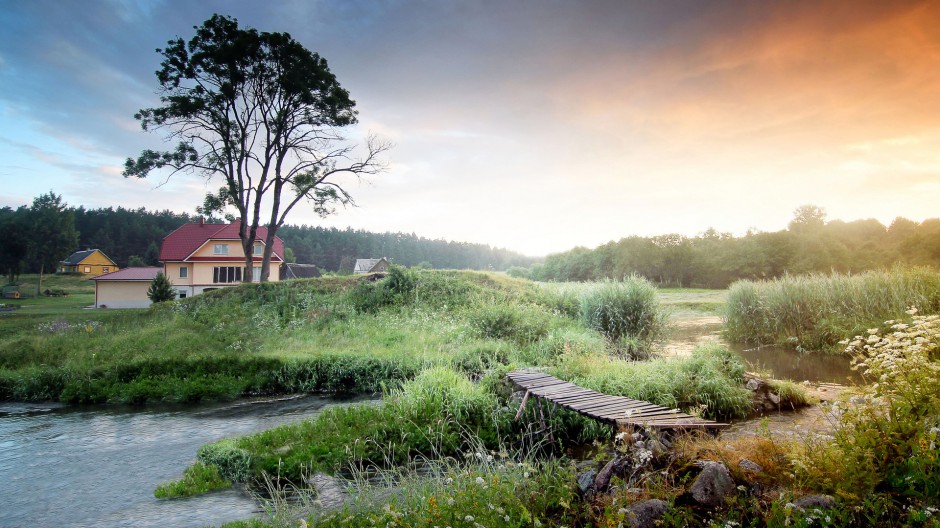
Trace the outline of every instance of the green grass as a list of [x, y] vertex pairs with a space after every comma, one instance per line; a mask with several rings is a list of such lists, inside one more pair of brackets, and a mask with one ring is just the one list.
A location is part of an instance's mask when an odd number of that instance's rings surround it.
[[838, 341], [863, 333], [870, 328], [877, 327], [885, 320], [901, 318], [909, 307], [914, 306], [924, 312], [933, 313], [940, 309], [940, 272], [926, 268], [903, 269], [896, 268], [890, 271], [868, 272], [854, 276], [837, 274], [828, 275], [790, 276], [766, 282], [741, 281], [732, 285], [728, 295], [725, 334], [731, 340], [754, 344], [774, 344], [790, 346], [806, 351], [838, 351]]
[[233, 483], [221, 477], [217, 466], [197, 463], [184, 470], [184, 476], [181, 480], [159, 485], [153, 494], [157, 498], [172, 498], [196, 495], [231, 487]]
[[554, 375], [586, 388], [607, 394], [620, 395], [690, 412], [700, 412], [706, 417], [723, 419], [744, 417], [750, 412], [751, 395], [743, 386], [745, 367], [740, 358], [722, 347], [715, 345], [698, 346], [689, 357], [660, 358], [642, 362], [627, 361], [594, 354], [569, 356], [550, 371]]
[[362, 288], [385, 291], [385, 283], [360, 277], [339, 277], [239, 286], [141, 310], [64, 311], [53, 316], [15, 314], [0, 320], [0, 398], [19, 400], [55, 399], [75, 403], [226, 400], [243, 395], [305, 391], [370, 392], [415, 376], [420, 370], [437, 365], [452, 365], [477, 376], [499, 365], [541, 363], [558, 351], [544, 345], [546, 338], [579, 328], [578, 322], [555, 309], [555, 299], [527, 281], [480, 273], [423, 271], [409, 274], [394, 295], [373, 309], [361, 304]]
[[43, 276], [42, 291], [48, 290], [53, 291], [59, 290], [69, 293], [65, 296], [49, 297], [41, 294], [37, 295], [39, 274], [28, 274], [20, 276], [18, 280], [19, 290], [25, 297], [20, 299], [0, 299], [0, 303], [18, 308], [11, 312], [0, 312], [0, 318], [13, 317], [40, 316], [69, 316], [81, 313], [88, 307], [95, 304], [95, 289], [94, 282], [83, 276], [68, 274], [64, 275], [48, 274]]

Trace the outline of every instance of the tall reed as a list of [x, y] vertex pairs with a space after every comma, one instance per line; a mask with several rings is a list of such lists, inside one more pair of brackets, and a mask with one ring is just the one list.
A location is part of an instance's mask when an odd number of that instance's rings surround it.
[[769, 281], [738, 281], [731, 286], [727, 301], [725, 328], [726, 337], [734, 341], [755, 344], [779, 344], [792, 346], [802, 350], [834, 350], [840, 340], [877, 326], [884, 320], [900, 318], [909, 307], [914, 306], [926, 313], [936, 313], [940, 308], [940, 273], [930, 268], [894, 269], [888, 271], [868, 272], [857, 275], [832, 274], [826, 275], [787, 276]]

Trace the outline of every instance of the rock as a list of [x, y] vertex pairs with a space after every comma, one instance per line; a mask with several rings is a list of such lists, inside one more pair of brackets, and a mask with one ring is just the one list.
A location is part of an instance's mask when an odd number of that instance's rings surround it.
[[619, 467], [622, 467], [622, 456], [611, 460], [598, 472], [594, 480], [594, 490], [599, 493], [607, 491], [611, 479]]
[[345, 488], [340, 481], [336, 478], [323, 473], [316, 473], [308, 478], [307, 481], [317, 492], [316, 502], [320, 507], [331, 508], [342, 506], [347, 497]]
[[757, 391], [761, 387], [762, 383], [760, 380], [752, 378], [747, 381], [745, 388], [750, 391]]
[[763, 473], [763, 468], [758, 464], [754, 462], [747, 459], [742, 458], [739, 463], [739, 468], [746, 472], [750, 473], [757, 474]]
[[725, 504], [725, 499], [733, 494], [736, 489], [735, 484], [726, 466], [719, 462], [706, 461], [702, 464], [703, 468], [701, 472], [695, 480], [690, 489], [693, 499], [700, 504], [712, 507], [717, 507]]
[[804, 510], [817, 508], [822, 509], [832, 509], [835, 505], [835, 498], [829, 495], [816, 494], [802, 497], [793, 501], [793, 506], [801, 510]]
[[781, 400], [780, 396], [775, 393], [771, 392], [767, 394], [767, 398], [775, 405], [779, 405]]
[[595, 479], [597, 472], [595, 469], [590, 469], [578, 475], [577, 482], [582, 495], [586, 495], [593, 487]]
[[668, 511], [669, 507], [665, 502], [657, 499], [650, 499], [631, 504], [627, 509], [626, 517], [631, 528], [652, 528], [656, 526], [656, 521]]

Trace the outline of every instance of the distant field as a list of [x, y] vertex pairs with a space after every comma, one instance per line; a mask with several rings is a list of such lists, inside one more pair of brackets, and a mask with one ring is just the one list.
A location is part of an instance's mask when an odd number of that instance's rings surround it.
[[50, 297], [41, 294], [37, 296], [37, 290], [39, 283], [38, 273], [19, 276], [19, 290], [24, 297], [20, 299], [0, 299], [0, 303], [10, 306], [17, 306], [17, 310], [10, 312], [0, 312], [0, 316], [6, 317], [14, 316], [55, 315], [67, 315], [85, 312], [85, 307], [93, 306], [95, 301], [95, 287], [94, 282], [83, 276], [69, 275], [58, 275], [52, 274], [43, 276], [42, 291], [48, 290], [52, 291], [61, 290], [69, 294], [64, 296]]
[[[658, 297], [663, 306], [670, 310], [674, 318], [684, 318], [703, 314], [720, 315], [727, 300], [728, 289], [717, 290], [694, 288], [659, 288], [657, 292]], [[569, 295], [579, 296], [595, 288], [602, 283], [594, 282], [567, 282], [565, 283], [538, 283], [544, 288], [552, 292]]]

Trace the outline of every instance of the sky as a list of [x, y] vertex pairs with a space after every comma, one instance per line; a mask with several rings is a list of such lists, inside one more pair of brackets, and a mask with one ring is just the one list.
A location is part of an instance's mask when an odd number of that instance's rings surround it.
[[898, 215], [917, 221], [940, 215], [940, 2], [793, 1], [787, 2], [689, 1], [498, 1], [134, 0], [0, 0], [0, 207], [24, 205], [51, 189], [72, 206], [145, 208], [191, 213], [219, 183], [189, 173], [135, 180], [122, 177], [123, 162], [148, 148], [166, 148], [161, 135], [142, 131], [133, 113], [160, 104], [155, 73], [161, 58], [155, 51], [172, 38], [190, 39], [194, 27], [218, 12], [261, 31], [286, 32], [323, 57], [357, 104], [359, 123], [346, 132], [353, 142], [372, 132], [392, 143], [385, 172], [349, 187], [358, 205], [324, 219], [297, 206], [287, 223], [413, 233], [423, 237], [489, 244], [537, 256], [637, 235], [698, 234], [710, 228], [735, 234], [784, 229], [798, 206], [812, 204], [824, 208], [830, 220], [876, 219], [887, 225]]

